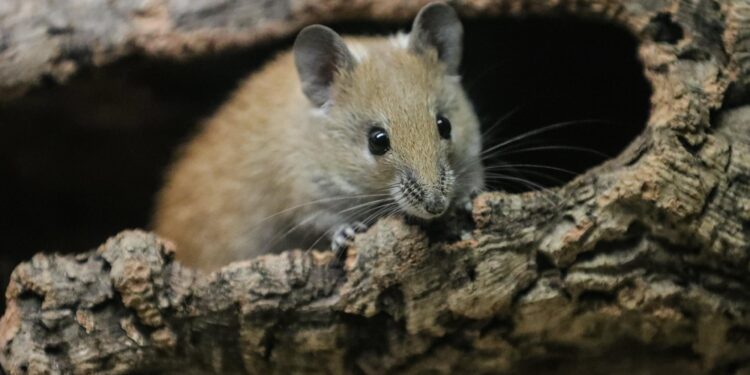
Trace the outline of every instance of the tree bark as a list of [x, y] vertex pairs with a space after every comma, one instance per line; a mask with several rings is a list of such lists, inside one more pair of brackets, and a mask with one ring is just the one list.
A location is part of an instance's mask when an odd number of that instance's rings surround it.
[[[557, 189], [520, 194], [486, 193], [475, 199], [471, 218], [454, 217], [451, 233], [462, 234], [460, 241], [439, 240], [398, 218], [383, 219], [356, 239], [342, 268], [333, 267], [331, 253], [291, 251], [236, 263], [212, 274], [200, 274], [172, 261], [173, 245], [144, 231], [128, 231], [113, 237], [95, 251], [74, 256], [39, 255], [15, 268], [6, 295], [8, 307], [0, 323], [0, 365], [9, 374], [86, 373], [384, 373], [593, 373], [624, 374], [661, 372], [750, 374], [750, 96], [750, 2], [737, 0], [584, 0], [473, 0], [454, 3], [464, 16], [491, 15], [565, 14], [589, 17], [624, 26], [640, 39], [639, 54], [653, 88], [652, 111], [646, 129], [623, 153]], [[424, 2], [306, 1], [240, 3], [228, 0], [41, 3], [13, 0], [0, 4], [0, 97], [18, 96], [46, 76], [63, 81], [80, 67], [101, 65], [134, 52], [178, 58], [239, 45], [246, 46], [289, 34], [305, 23], [356, 17], [380, 20], [411, 18]]]

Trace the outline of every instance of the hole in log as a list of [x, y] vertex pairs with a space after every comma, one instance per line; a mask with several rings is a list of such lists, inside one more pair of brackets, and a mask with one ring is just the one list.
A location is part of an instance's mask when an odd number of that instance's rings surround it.
[[378, 310], [386, 312], [389, 315], [396, 321], [400, 321], [403, 317], [404, 309], [404, 296], [399, 284], [388, 288], [379, 295], [377, 301]]
[[498, 146], [497, 155], [486, 161], [489, 189], [519, 192], [561, 185], [587, 170], [620, 153], [644, 128], [650, 109], [651, 88], [643, 74], [643, 68], [637, 57], [637, 40], [625, 30], [609, 24], [569, 19], [530, 18], [518, 20], [486, 20], [468, 23], [466, 27], [466, 48], [464, 81], [487, 134], [484, 138], [485, 150]]
[[60, 342], [62, 343], [48, 343], [44, 346], [44, 350], [45, 354], [52, 356], [55, 356], [64, 354], [67, 350], [67, 345], [68, 344]]
[[671, 15], [667, 13], [659, 13], [651, 20], [645, 30], [646, 34], [653, 40], [657, 42], [672, 44], [675, 44], [684, 37], [684, 32], [682, 27], [672, 19]]
[[0, 123], [5, 128], [0, 143], [0, 203], [5, 211], [0, 220], [0, 245], [10, 257], [4, 259], [14, 264], [37, 251], [80, 251], [92, 248], [120, 230], [148, 226], [154, 194], [161, 183], [161, 176], [175, 149], [188, 138], [194, 127], [223, 101], [243, 76], [266, 61], [277, 47], [266, 46], [248, 51], [232, 51], [220, 55], [200, 57], [186, 63], [131, 57], [103, 68], [82, 71], [66, 85], [48, 83], [24, 97], [9, 103], [0, 103]]
[[[0, 223], [0, 246], [6, 254], [0, 263], [4, 284], [12, 265], [38, 251], [78, 251], [92, 248], [122, 229], [148, 226], [152, 203], [164, 170], [177, 146], [189, 136], [200, 120], [210, 115], [245, 75], [265, 62], [272, 54], [291, 45], [291, 37], [274, 45], [201, 57], [183, 63], [132, 56], [103, 68], [84, 70], [63, 86], [46, 79], [41, 87], [16, 101], [0, 104], [0, 122], [4, 130], [0, 142], [0, 202], [4, 211]], [[487, 138], [487, 145], [495, 145], [529, 131], [562, 122], [581, 122], [534, 136], [501, 149], [506, 153], [490, 160], [517, 166], [512, 170], [495, 170], [529, 180], [530, 184], [492, 180], [488, 187], [516, 191], [561, 184], [604, 160], [597, 153], [616, 155], [642, 130], [649, 111], [650, 90], [636, 56], [636, 40], [625, 31], [612, 25], [561, 18], [465, 20], [465, 56], [462, 68], [464, 81], [486, 129], [495, 121], [512, 112]], [[406, 25], [349, 23], [333, 26], [343, 32], [380, 33], [403, 29]], [[581, 148], [591, 148], [594, 152], [574, 151]], [[532, 149], [553, 146], [567, 149]]]
[[601, 291], [588, 290], [581, 293], [578, 297], [579, 304], [582, 306], [586, 306], [590, 308], [598, 308], [604, 305], [611, 304], [616, 300], [616, 296], [612, 293]]

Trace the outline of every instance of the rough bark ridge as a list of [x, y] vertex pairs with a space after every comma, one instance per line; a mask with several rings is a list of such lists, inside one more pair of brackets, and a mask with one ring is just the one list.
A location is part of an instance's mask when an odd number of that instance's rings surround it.
[[[488, 192], [474, 200], [473, 230], [456, 243], [433, 241], [419, 228], [388, 218], [357, 238], [342, 273], [331, 269], [329, 253], [293, 251], [234, 264], [213, 275], [198, 274], [172, 261], [170, 245], [143, 231], [125, 232], [109, 240], [95, 252], [74, 256], [38, 255], [15, 270], [7, 292], [8, 308], [0, 324], [0, 365], [10, 374], [170, 372], [191, 373], [537, 373], [638, 373], [670, 372], [750, 374], [750, 113], [750, 3], [739, 0], [612, 0], [484, 1], [456, 1], [463, 14], [577, 14], [623, 25], [641, 39], [639, 53], [653, 86], [652, 113], [645, 132], [622, 154], [556, 190], [515, 195]], [[409, 18], [422, 2], [311, 1], [249, 2], [222, 0], [191, 2], [177, 0], [68, 3], [44, 3], [13, 0], [0, 4], [0, 93], [6, 97], [18, 95], [46, 75], [62, 81], [80, 66], [99, 65], [135, 51], [179, 57], [234, 45], [248, 45], [292, 32], [302, 24], [336, 17]]]

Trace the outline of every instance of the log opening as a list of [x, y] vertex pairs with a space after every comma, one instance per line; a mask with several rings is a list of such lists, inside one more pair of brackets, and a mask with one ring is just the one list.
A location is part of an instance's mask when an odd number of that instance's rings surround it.
[[644, 69], [638, 58], [636, 38], [623, 28], [609, 23], [562, 16], [554, 18], [531, 17], [470, 20], [466, 25], [466, 44], [464, 82], [482, 120], [484, 131], [489, 131], [484, 138], [485, 149], [501, 144], [508, 143], [499, 149], [499, 154], [487, 162], [490, 173], [502, 173], [529, 181], [505, 180], [489, 180], [489, 189], [517, 192], [562, 185], [593, 167], [619, 155], [644, 129], [650, 112], [651, 87], [644, 75]]
[[[190, 135], [196, 125], [224, 99], [242, 77], [291, 44], [291, 37], [270, 45], [201, 56], [183, 62], [134, 56], [101, 68], [87, 68], [62, 86], [47, 78], [42, 86], [23, 97], [0, 105], [0, 121], [7, 129], [0, 141], [0, 198], [7, 212], [0, 230], [0, 248], [11, 249], [3, 279], [4, 283], [12, 266], [38, 251], [69, 252], [92, 248], [121, 229], [147, 227], [153, 197], [174, 149]], [[525, 182], [491, 180], [488, 187], [515, 192], [562, 184], [604, 160], [600, 153], [615, 156], [642, 131], [648, 114], [650, 90], [637, 59], [635, 39], [623, 29], [604, 23], [568, 18], [493, 18], [466, 20], [466, 51], [462, 70], [465, 84], [487, 131], [498, 119], [506, 119], [485, 137], [486, 148], [553, 123], [582, 121], [508, 146], [491, 164], [501, 162], [522, 167], [494, 171], [529, 180]], [[404, 24], [347, 22], [332, 25], [343, 33], [389, 33], [409, 26]], [[591, 151], [556, 149], [522, 150], [549, 146], [587, 148]]]

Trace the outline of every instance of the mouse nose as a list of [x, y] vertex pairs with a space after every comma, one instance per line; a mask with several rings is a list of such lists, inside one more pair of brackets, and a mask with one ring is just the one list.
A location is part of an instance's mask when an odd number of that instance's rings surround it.
[[430, 214], [435, 215], [440, 215], [445, 212], [448, 206], [448, 200], [444, 195], [440, 194], [429, 194], [424, 201], [424, 207], [426, 211]]

